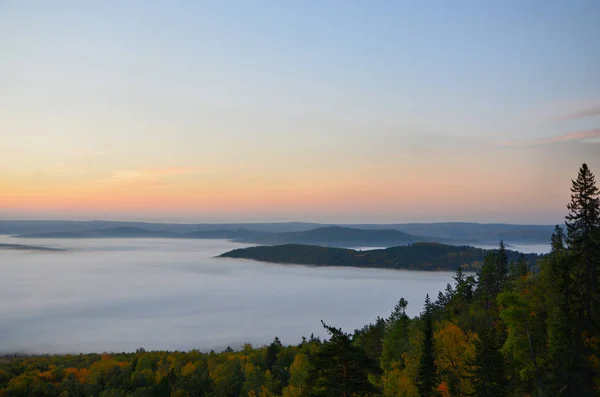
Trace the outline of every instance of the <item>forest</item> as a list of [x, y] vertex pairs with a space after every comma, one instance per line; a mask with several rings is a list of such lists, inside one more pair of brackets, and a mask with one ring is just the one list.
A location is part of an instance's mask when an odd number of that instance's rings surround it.
[[[453, 271], [460, 267], [465, 271], [475, 271], [481, 268], [487, 255], [491, 250], [484, 249], [467, 246], [458, 246], [429, 242], [418, 242], [409, 245], [380, 249], [361, 251], [349, 249], [297, 244], [290, 244], [270, 246], [260, 246], [237, 249], [224, 253], [221, 257], [239, 258], [256, 260], [264, 262], [325, 266], [340, 266], [434, 271], [435, 270], [449, 270]], [[516, 251], [506, 250], [503, 241], [500, 245], [509, 261], [520, 261], [537, 270], [537, 262], [542, 256], [535, 254], [522, 254]]]
[[0, 396], [151, 396], [270, 397], [349, 396], [422, 397], [475, 396], [479, 397], [554, 396], [590, 397], [600, 395], [600, 197], [593, 173], [584, 163], [572, 185], [564, 227], [556, 226], [551, 242], [552, 252], [539, 260], [539, 271], [532, 272], [524, 258], [510, 259], [504, 246], [486, 254], [477, 274], [466, 274], [458, 266], [453, 282], [435, 297], [427, 297], [421, 315], [411, 318], [406, 314], [407, 302], [398, 290], [399, 300], [387, 318], [377, 318], [370, 324], [348, 333], [323, 320], [330, 337], [322, 340], [311, 336], [294, 345], [285, 345], [276, 337], [269, 346], [245, 346], [220, 352], [180, 351], [138, 351], [130, 353], [31, 356], [7, 355], [0, 358]]

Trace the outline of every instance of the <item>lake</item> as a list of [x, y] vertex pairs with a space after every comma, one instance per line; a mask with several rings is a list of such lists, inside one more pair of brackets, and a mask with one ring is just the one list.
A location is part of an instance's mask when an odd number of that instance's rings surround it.
[[60, 353], [133, 351], [138, 348], [170, 350], [209, 349], [221, 350], [228, 346], [236, 348], [247, 342], [257, 345], [270, 343], [276, 335], [286, 344], [298, 344], [303, 336], [325, 336], [320, 320], [349, 332], [375, 320], [377, 316], [387, 317], [401, 296], [409, 301], [408, 314], [415, 315], [421, 311], [427, 292], [434, 298], [452, 279], [453, 273], [349, 268], [322, 268], [272, 264], [236, 259], [218, 259], [213, 256], [247, 245], [221, 240], [144, 239], [22, 239], [0, 235], [0, 243], [48, 246], [69, 249], [62, 252], [0, 250], [0, 352]]

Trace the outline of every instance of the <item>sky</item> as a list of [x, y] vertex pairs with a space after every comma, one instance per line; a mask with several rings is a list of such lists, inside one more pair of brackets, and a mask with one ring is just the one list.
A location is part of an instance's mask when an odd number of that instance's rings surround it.
[[87, 219], [186, 222], [295, 221], [372, 223], [457, 221], [554, 224], [563, 220], [571, 182], [583, 161], [600, 174], [600, 7], [599, 1], [358, 1], [60, 1], [0, 1], [0, 219]]

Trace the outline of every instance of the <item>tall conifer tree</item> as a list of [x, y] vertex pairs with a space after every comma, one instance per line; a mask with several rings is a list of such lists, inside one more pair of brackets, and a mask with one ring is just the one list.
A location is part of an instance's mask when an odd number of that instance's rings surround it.
[[436, 384], [435, 380], [436, 374], [433, 333], [432, 305], [428, 293], [425, 302], [425, 309], [423, 313], [423, 324], [424, 338], [421, 355], [419, 368], [417, 376], [417, 383], [419, 392], [422, 397], [428, 397], [432, 396], [434, 387]]

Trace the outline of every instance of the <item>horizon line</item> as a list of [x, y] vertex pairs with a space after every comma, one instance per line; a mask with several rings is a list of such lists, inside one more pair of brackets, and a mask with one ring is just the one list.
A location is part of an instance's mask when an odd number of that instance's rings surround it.
[[418, 222], [403, 222], [381, 223], [374, 222], [358, 223], [333, 223], [331, 222], [325, 223], [314, 221], [267, 221], [249, 222], [245, 221], [235, 222], [178, 222], [156, 221], [126, 220], [104, 220], [98, 219], [80, 220], [58, 219], [0, 219], [0, 223], [3, 222], [60, 222], [83, 223], [103, 222], [122, 223], [164, 224], [181, 225], [215, 225], [258, 224], [312, 224], [324, 226], [351, 226], [374, 225], [404, 225], [419, 224], [423, 225], [434, 224], [467, 224], [490, 225], [503, 225], [526, 226], [553, 226], [560, 225], [565, 222], [557, 223], [521, 223], [499, 222], [481, 222], [459, 221], [440, 221]]

